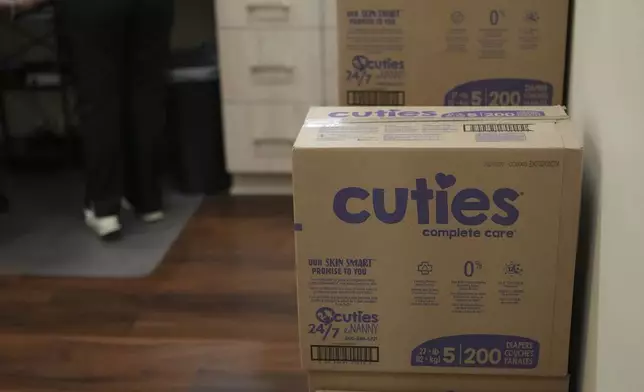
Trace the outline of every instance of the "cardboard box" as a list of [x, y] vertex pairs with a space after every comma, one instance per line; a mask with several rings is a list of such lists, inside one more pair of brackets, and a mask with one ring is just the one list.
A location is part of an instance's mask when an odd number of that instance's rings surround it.
[[515, 377], [493, 376], [463, 376], [392, 374], [369, 374], [338, 372], [310, 372], [309, 377], [309, 388], [310, 392], [319, 391], [327, 392], [336, 391], [400, 392], [569, 392], [569, 377], [550, 378], [546, 377]]
[[562, 103], [566, 54], [568, 11], [568, 0], [338, 0], [339, 102], [343, 105], [434, 105], [458, 106], [471, 105], [494, 106], [510, 105], [541, 106]]
[[294, 193], [300, 341], [304, 367], [309, 370], [447, 374], [452, 373], [564, 377], [567, 373], [572, 294], [580, 195], [582, 149], [564, 109], [556, 107], [482, 109], [445, 107], [388, 109], [382, 108], [313, 108], [294, 146]]

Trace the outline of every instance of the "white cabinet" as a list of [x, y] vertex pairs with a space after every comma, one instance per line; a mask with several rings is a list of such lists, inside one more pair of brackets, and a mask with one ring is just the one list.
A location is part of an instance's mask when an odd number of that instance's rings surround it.
[[291, 152], [293, 144], [309, 109], [309, 105], [303, 104], [271, 104], [267, 103], [251, 104], [230, 104], [224, 103], [224, 126], [226, 130], [235, 130], [226, 134], [226, 142], [228, 170], [235, 174], [257, 174], [261, 173], [282, 174], [291, 172]]
[[217, 0], [217, 23], [220, 28], [255, 28], [259, 27], [266, 28], [308, 28], [321, 26], [324, 16], [320, 8], [322, 4], [315, 0]]
[[329, 27], [333, 28], [337, 27], [337, 2], [342, 0], [322, 0], [323, 14], [323, 19], [322, 17], [324, 27]]
[[335, 104], [337, 99], [337, 84], [335, 30], [335, 0], [215, 0], [218, 26], [218, 42], [227, 164], [234, 180], [232, 192], [236, 194], [265, 194], [290, 193], [290, 179], [292, 146], [310, 106], [317, 106]]
[[338, 33], [336, 27], [325, 27], [323, 32], [324, 36], [324, 79], [325, 105], [330, 106], [337, 106], [339, 102], [338, 78], [340, 78], [338, 66]]
[[316, 30], [304, 30], [294, 34], [291, 30], [277, 29], [273, 30], [220, 30], [220, 49], [222, 56], [220, 60], [223, 92], [225, 101], [244, 102], [264, 102], [269, 101], [303, 103], [314, 105], [321, 104], [323, 82], [321, 78], [322, 73], [320, 32]]

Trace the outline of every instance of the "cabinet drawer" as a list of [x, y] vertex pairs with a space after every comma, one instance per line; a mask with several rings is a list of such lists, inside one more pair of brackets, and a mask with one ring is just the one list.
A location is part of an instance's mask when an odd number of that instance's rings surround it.
[[224, 125], [226, 145], [227, 164], [230, 172], [234, 174], [255, 173], [290, 173], [292, 168], [291, 157], [293, 144], [302, 126], [309, 109], [309, 105], [270, 105], [266, 104], [250, 105], [228, 104], [224, 103]]
[[222, 91], [224, 100], [239, 102], [296, 102], [314, 104], [320, 104], [322, 96], [322, 66], [321, 31], [255, 30], [221, 30], [219, 36]]
[[322, 3], [317, 0], [217, 0], [217, 19], [219, 28], [237, 28], [242, 27], [246, 28], [285, 27], [321, 27], [324, 17]]

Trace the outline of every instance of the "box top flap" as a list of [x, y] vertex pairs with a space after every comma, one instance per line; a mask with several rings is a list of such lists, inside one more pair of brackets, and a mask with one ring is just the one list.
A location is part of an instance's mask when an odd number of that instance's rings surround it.
[[569, 118], [562, 106], [551, 107], [499, 107], [495, 108], [467, 107], [408, 107], [390, 108], [368, 107], [315, 107], [311, 109], [294, 147], [296, 149], [325, 149], [358, 148], [400, 149], [413, 148], [429, 149], [448, 148], [482, 149], [491, 148], [539, 148], [543, 149], [580, 148], [578, 142], [563, 136], [560, 125], [568, 122]]
[[465, 121], [470, 120], [479, 121], [483, 119], [487, 120], [512, 119], [553, 120], [567, 119], [568, 116], [563, 106], [531, 107], [469, 107], [465, 106], [451, 107], [367, 107], [350, 106], [352, 107], [312, 107], [308, 113], [306, 122], [311, 124], [322, 123], [340, 123], [400, 121]]

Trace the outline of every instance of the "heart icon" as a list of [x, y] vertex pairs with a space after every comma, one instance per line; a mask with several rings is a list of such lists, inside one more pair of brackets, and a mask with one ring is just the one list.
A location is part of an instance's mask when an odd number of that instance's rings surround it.
[[456, 177], [453, 175], [447, 175], [443, 173], [437, 173], [435, 177], [436, 182], [443, 190], [448, 188], [452, 186], [456, 183]]

